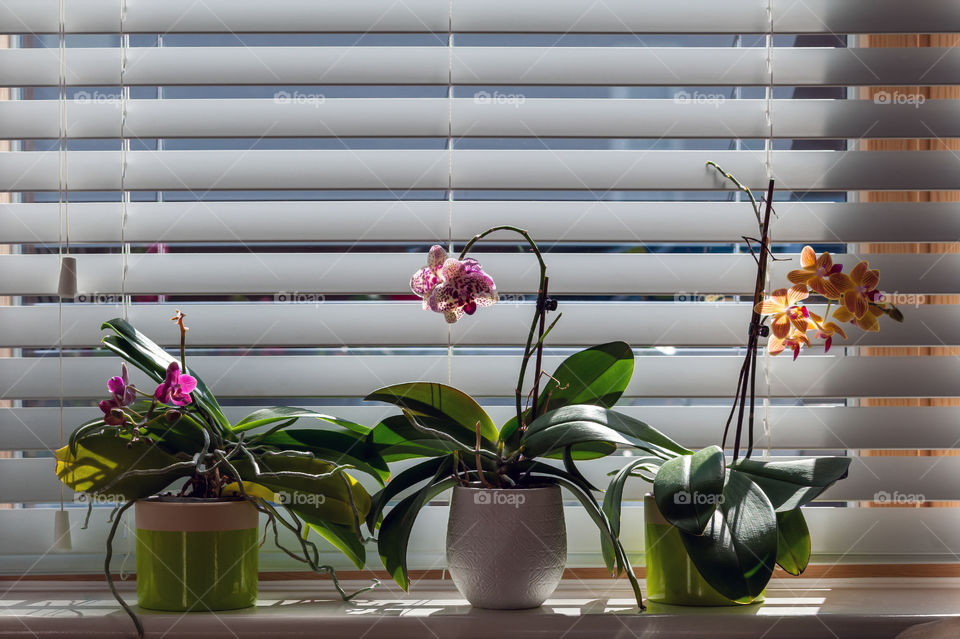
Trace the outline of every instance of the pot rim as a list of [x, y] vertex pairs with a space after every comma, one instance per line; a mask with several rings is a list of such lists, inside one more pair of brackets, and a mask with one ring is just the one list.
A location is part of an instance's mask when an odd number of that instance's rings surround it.
[[505, 487], [501, 488], [469, 485], [468, 486], [458, 485], [453, 488], [456, 491], [473, 491], [477, 492], [488, 491], [513, 492], [529, 491], [545, 491], [560, 490], [559, 486], [555, 484], [542, 484], [516, 487]]
[[148, 498], [139, 500], [135, 503], [135, 522], [138, 530], [178, 532], [209, 532], [250, 529], [258, 529], [259, 514], [252, 503], [244, 499], [213, 499], [191, 498], [167, 501], [159, 499]]
[[249, 501], [241, 496], [231, 497], [182, 497], [171, 495], [150, 495], [152, 496], [138, 499], [136, 503], [163, 504], [183, 504], [206, 505], [213, 505], [223, 503], [230, 503], [244, 501]]

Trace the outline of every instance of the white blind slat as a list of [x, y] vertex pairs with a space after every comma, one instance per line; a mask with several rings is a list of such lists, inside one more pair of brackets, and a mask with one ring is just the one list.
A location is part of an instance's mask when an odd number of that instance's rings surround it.
[[[179, 337], [167, 320], [180, 308], [190, 316], [190, 344], [194, 347], [246, 347], [250, 345], [294, 347], [435, 346], [447, 342], [447, 325], [423, 310], [419, 302], [327, 302], [321, 295], [289, 291], [278, 294], [275, 303], [134, 305], [129, 311], [129, 321], [167, 348], [177, 347]], [[701, 347], [742, 347], [741, 333], [750, 320], [751, 305], [727, 303], [692, 305], [702, 296], [691, 293], [677, 296], [677, 303], [565, 302], [561, 307], [564, 318], [552, 331], [550, 345], [585, 347], [612, 340], [612, 335], [642, 349], [657, 346]], [[856, 335], [856, 346], [960, 346], [960, 309], [950, 304], [907, 309], [912, 323], [889, 322], [881, 331]], [[460, 322], [450, 327], [450, 343], [455, 346], [517, 346], [516, 334], [533, 310], [532, 295], [523, 302], [508, 299], [486, 311], [482, 322]], [[59, 313], [55, 305], [0, 307], [0, 347], [55, 347], [59, 337]], [[63, 309], [64, 347], [97, 347], [105, 333], [99, 329], [103, 322], [123, 314], [118, 299], [105, 295], [101, 298], [94, 297]], [[811, 304], [811, 309], [823, 316], [825, 307]], [[608, 318], [603, 324], [592, 321], [601, 314]]]
[[[126, 190], [154, 190], [196, 191], [265, 189], [282, 190], [361, 189], [407, 191], [427, 189], [442, 190], [448, 186], [451, 154], [443, 150], [389, 150], [364, 150], [132, 151], [127, 154]], [[457, 189], [496, 190], [724, 190], [729, 185], [704, 164], [709, 160], [718, 162], [748, 186], [760, 190], [766, 186], [765, 153], [758, 151], [520, 150], [456, 150], [452, 152], [452, 186]], [[960, 169], [960, 158], [950, 151], [774, 151], [771, 158], [781, 188], [788, 191], [901, 190], [953, 189]], [[0, 189], [15, 191], [50, 191], [58, 189], [58, 154], [49, 150], [0, 154]], [[70, 151], [67, 158], [71, 191], [102, 191], [120, 189], [120, 151]]]
[[[449, 0], [406, 0], [402, 3], [383, 0], [328, 6], [307, 0], [288, 0], [274, 7], [252, 0], [206, 0], [202, 4], [184, 0], [141, 0], [130, 5], [124, 27], [127, 33], [210, 33], [445, 32], [448, 27]], [[769, 28], [764, 0], [732, 0], [719, 6], [706, 6], [696, 0], [681, 0], [667, 4], [638, 4], [629, 0], [606, 0], [601, 6], [589, 0], [530, 0], [520, 4], [506, 0], [453, 0], [453, 27], [455, 32], [656, 33], [763, 33]], [[778, 33], [931, 33], [960, 31], [960, 11], [948, 0], [927, 1], [909, 6], [895, 0], [845, 0], [842, 4], [826, 0], [805, 0], [804, 6], [773, 4], [774, 27]], [[5, 0], [0, 20], [12, 33], [57, 33], [57, 0]], [[119, 33], [119, 0], [87, 0], [81, 5], [65, 7], [67, 33]]]
[[[133, 202], [128, 205], [124, 239], [136, 243], [226, 242], [348, 242], [354, 244], [385, 242], [445, 243], [449, 237], [462, 244], [479, 230], [503, 224], [518, 225], [542, 242], [606, 242], [631, 238], [645, 242], [739, 242], [752, 223], [751, 212], [740, 202], [682, 202], [454, 200], [451, 207], [443, 200], [362, 201], [325, 201]], [[882, 203], [828, 202], [778, 202], [770, 230], [778, 242], [930, 242], [960, 235], [960, 202]], [[57, 203], [0, 204], [0, 235], [12, 243], [53, 243], [57, 241], [59, 210]], [[77, 243], [120, 243], [122, 206], [116, 202], [76, 202], [69, 205], [71, 240]], [[269, 213], [270, 225], [262, 224]]]
[[[279, 90], [275, 99], [202, 100], [129, 100], [123, 134], [130, 138], [233, 137], [279, 138], [303, 136], [334, 137], [447, 137], [449, 102], [438, 98], [330, 98]], [[475, 97], [456, 98], [452, 106], [452, 132], [456, 137], [647, 138], [766, 138], [765, 100], [737, 100], [718, 92], [707, 99], [678, 89], [676, 99], [562, 99], [515, 97], [508, 100], [477, 90]], [[871, 100], [789, 100], [772, 101], [775, 139], [913, 138], [960, 137], [960, 100], [926, 100], [921, 103], [877, 103]], [[59, 134], [57, 101], [17, 100], [0, 102], [0, 136], [11, 139], [57, 138]], [[66, 106], [69, 138], [115, 138], [121, 136], [121, 113], [117, 97], [96, 98], [83, 92]]]
[[[447, 382], [448, 361], [444, 355], [356, 355], [315, 358], [293, 356], [221, 357], [197, 356], [189, 361], [221, 398], [290, 397], [362, 397], [375, 388], [417, 379]], [[960, 379], [960, 362], [948, 357], [913, 358], [907, 357], [865, 358], [809, 355], [792, 363], [788, 356], [772, 359], [769, 385], [757, 377], [757, 395], [809, 400], [851, 397], [953, 397]], [[653, 356], [637, 358], [635, 373], [624, 397], [678, 398], [701, 397], [730, 397], [742, 359], [734, 356]], [[511, 397], [520, 358], [500, 355], [453, 356], [450, 363], [452, 386], [469, 389], [477, 397]], [[44, 399], [57, 397], [57, 360], [53, 358], [33, 358], [23, 361], [0, 358], [0, 399]], [[65, 398], [101, 398], [105, 380], [116, 374], [119, 365], [111, 358], [64, 358], [64, 393]], [[552, 370], [562, 361], [560, 357], [544, 357], [544, 370]], [[133, 376], [144, 389], [152, 385], [137, 372]], [[273, 380], [270, 386], [263, 385], [262, 379]]]
[[[261, 47], [134, 47], [129, 49], [125, 85], [446, 85], [450, 78], [446, 46], [364, 47]], [[451, 80], [457, 85], [628, 85], [632, 86], [737, 85], [766, 86], [770, 81], [764, 48], [662, 47], [455, 47]], [[946, 48], [778, 48], [773, 51], [774, 83], [779, 86], [865, 85], [874, 86], [915, 86], [920, 76], [924, 85], [954, 84], [960, 67], [960, 51]], [[11, 86], [59, 86], [59, 59], [48, 50], [36, 49], [0, 49], [0, 84]], [[114, 86], [120, 83], [120, 49], [70, 48], [66, 54], [68, 85]]]
[[[125, 292], [134, 295], [152, 295], [159, 291], [172, 295], [276, 294], [295, 291], [302, 295], [410, 294], [408, 277], [425, 263], [422, 253], [296, 253], [142, 254], [129, 255]], [[750, 255], [633, 253], [629, 254], [564, 253], [549, 257], [554, 295], [611, 295], [752, 294], [755, 263]], [[889, 255], [869, 255], [870, 266], [881, 271], [883, 290], [905, 296], [916, 294], [950, 294], [960, 292], [955, 274], [960, 266], [960, 255]], [[0, 295], [56, 295], [59, 259], [54, 255], [0, 255]], [[526, 254], [479, 254], [483, 265], [495, 275], [500, 294], [535, 294], [534, 259]], [[84, 255], [78, 270], [78, 292], [90, 299], [121, 292], [121, 257], [115, 254]], [[796, 255], [771, 265], [772, 282], [786, 282], [786, 274], [800, 265]], [[860, 256], [850, 254], [835, 256], [848, 273]], [[403, 274], [396, 277], [384, 278], [383, 273]], [[912, 303], [908, 296], [899, 302]], [[378, 269], [369, 268], [374, 259]]]
[[[954, 447], [956, 440], [956, 424], [960, 414], [956, 407], [859, 407], [777, 406], [769, 407], [770, 448], [777, 450], [836, 450], [873, 448], [894, 449], [941, 449]], [[617, 410], [652, 425], [685, 446], [696, 449], [716, 445], [730, 410], [718, 400], [714, 406], [620, 406]], [[46, 407], [0, 408], [0, 429], [4, 434], [3, 447], [15, 450], [45, 450], [59, 447], [59, 409]], [[309, 397], [297, 403], [314, 411], [372, 426], [388, 415], [398, 414], [394, 407], [372, 403], [361, 405], [314, 405]], [[64, 413], [64, 424], [80, 424], [101, 414], [97, 407], [66, 407]], [[496, 424], [501, 425], [514, 415], [512, 406], [502, 405], [484, 405]], [[248, 406], [229, 406], [224, 408], [228, 418], [235, 422], [267, 404], [255, 403]], [[297, 423], [298, 428], [312, 428], [316, 423], [306, 419]], [[757, 450], [766, 450], [767, 436], [759, 436]]]

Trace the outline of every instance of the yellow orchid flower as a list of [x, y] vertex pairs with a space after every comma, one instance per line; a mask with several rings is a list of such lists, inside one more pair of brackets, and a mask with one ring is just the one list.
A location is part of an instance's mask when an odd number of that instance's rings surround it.
[[816, 314], [811, 312], [810, 316], [815, 326], [817, 333], [816, 337], [819, 339], [824, 339], [824, 353], [829, 352], [832, 344], [833, 336], [838, 333], [844, 339], [848, 338], [845, 332], [837, 323], [830, 321], [824, 322], [823, 318]]
[[786, 277], [791, 283], [805, 286], [817, 293], [832, 300], [838, 300], [844, 292], [852, 286], [848, 277], [841, 273], [842, 265], [834, 263], [829, 252], [824, 252], [818, 258], [812, 246], [805, 246], [801, 253], [801, 269], [790, 271]]
[[801, 350], [802, 346], [810, 347], [810, 342], [805, 332], [793, 329], [786, 338], [780, 338], [773, 334], [768, 341], [767, 348], [770, 355], [775, 356], [779, 354], [788, 348], [792, 350], [794, 354], [792, 359], [796, 360]]
[[792, 328], [797, 331], [805, 332], [811, 328], [809, 318], [809, 314], [805, 307], [796, 304], [802, 300], [807, 298], [809, 294], [805, 285], [795, 285], [789, 289], [783, 288], [773, 291], [769, 298], [755, 305], [754, 309], [758, 314], [771, 316], [771, 329], [773, 336], [781, 340], [786, 339]]
[[877, 286], [879, 282], [879, 270], [870, 270], [868, 261], [860, 261], [851, 271], [848, 277], [851, 286], [843, 293], [843, 301], [844, 307], [859, 319], [865, 317], [872, 301], [879, 297]]
[[866, 313], [860, 318], [856, 317], [854, 313], [844, 306], [837, 309], [833, 314], [833, 318], [842, 323], [847, 322], [851, 322], [862, 330], [869, 332], [879, 332], [879, 326], [878, 318], [885, 313], [877, 305], [870, 304]]

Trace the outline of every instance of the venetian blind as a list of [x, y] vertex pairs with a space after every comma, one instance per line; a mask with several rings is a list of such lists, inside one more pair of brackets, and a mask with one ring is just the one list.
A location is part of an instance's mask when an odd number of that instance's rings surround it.
[[[61, 496], [48, 451], [60, 445], [60, 404], [65, 432], [92, 415], [118, 362], [97, 352], [100, 322], [125, 313], [139, 329], [172, 348], [178, 337], [168, 320], [176, 307], [186, 312], [193, 366], [238, 417], [264, 404], [293, 403], [372, 425], [391, 410], [359, 401], [375, 387], [417, 378], [451, 383], [483, 398], [497, 421], [509, 418], [513, 376], [537, 286], [533, 258], [506, 237], [483, 245], [478, 256], [495, 279], [504, 301], [449, 328], [410, 297], [407, 283], [432, 243], [459, 244], [493, 224], [526, 227], [547, 251], [552, 287], [565, 316], [550, 336], [546, 370], [575, 348], [623, 338], [637, 349], [636, 372], [621, 407], [693, 448], [718, 443], [749, 322], [755, 267], [740, 238], [756, 233], [750, 208], [705, 162], [712, 159], [759, 192], [772, 175], [779, 191], [772, 236], [780, 261], [772, 265], [771, 282], [783, 282], [804, 243], [831, 250], [849, 270], [862, 242], [938, 242], [960, 236], [960, 203], [857, 202], [857, 191], [934, 191], [958, 188], [960, 158], [950, 151], [860, 151], [864, 139], [960, 137], [960, 104], [955, 100], [920, 100], [912, 87], [955, 84], [960, 76], [960, 52], [953, 48], [858, 48], [858, 34], [960, 32], [960, 8], [953, 2], [731, 0], [726, 3], [632, 0], [371, 0], [363, 2], [212, 0], [87, 0], [13, 0], [0, 4], [0, 32], [14, 36], [0, 55], [0, 84], [13, 90], [0, 104], [0, 139], [11, 140], [11, 152], [0, 153], [0, 190], [12, 195], [0, 208], [0, 285], [0, 347], [0, 448], [14, 454], [0, 464], [0, 518], [0, 570], [91, 571], [99, 567], [107, 509], [98, 507], [89, 530], [79, 531], [83, 510], [70, 508], [74, 549], [54, 554], [52, 512]], [[843, 349], [763, 360], [758, 386], [767, 428], [760, 444], [775, 454], [802, 455], [825, 451], [856, 456], [859, 449], [942, 449], [958, 444], [956, 407], [862, 407], [859, 398], [958, 396], [960, 365], [955, 358], [857, 357], [859, 346], [960, 346], [960, 309], [951, 305], [910, 305], [928, 295], [960, 294], [960, 255], [909, 254], [869, 256], [885, 291], [897, 295], [908, 321], [852, 337]], [[864, 457], [821, 500], [835, 507], [807, 508], [817, 557], [934, 559], [960, 544], [955, 509], [866, 509], [855, 506], [883, 495], [957, 500], [960, 458]], [[412, 567], [440, 566], [444, 510], [442, 502], [423, 511], [412, 544]], [[569, 508], [571, 565], [600, 565], [599, 548], [585, 513]], [[77, 261], [78, 295], [57, 299], [60, 260], [68, 244]], [[643, 552], [639, 508], [629, 508], [623, 526], [628, 551]], [[597, 484], [623, 460], [583, 465]], [[287, 566], [282, 556], [265, 553], [264, 568]], [[649, 487], [638, 481], [627, 495], [637, 501]], [[893, 88], [861, 100], [860, 87]]]

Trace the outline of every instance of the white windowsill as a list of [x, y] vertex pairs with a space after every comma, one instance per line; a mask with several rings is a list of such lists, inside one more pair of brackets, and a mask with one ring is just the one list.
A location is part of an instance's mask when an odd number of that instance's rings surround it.
[[[582, 639], [598, 637], [755, 637], [802, 639], [865, 637], [872, 639], [893, 638], [909, 626], [936, 621], [952, 625], [942, 637], [960, 636], [960, 579], [875, 579], [851, 580], [775, 579], [768, 588], [766, 604], [732, 608], [652, 607], [646, 614], [638, 614], [626, 582], [567, 580], [541, 609], [524, 611], [491, 611], [471, 609], [447, 580], [423, 580], [405, 594], [390, 583], [358, 597], [354, 604], [339, 603], [327, 581], [260, 582], [260, 599], [254, 609], [217, 613], [144, 613], [142, 617], [149, 637], [309, 637], [416, 639], [515, 637]], [[103, 582], [36, 581], [14, 582], [0, 582], [0, 637], [70, 637], [75, 639], [134, 636], [132, 623], [114, 602]], [[129, 600], [136, 599], [132, 582], [120, 586]], [[360, 587], [366, 582], [348, 582], [350, 587]]]

